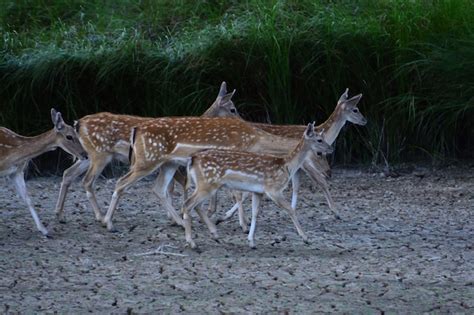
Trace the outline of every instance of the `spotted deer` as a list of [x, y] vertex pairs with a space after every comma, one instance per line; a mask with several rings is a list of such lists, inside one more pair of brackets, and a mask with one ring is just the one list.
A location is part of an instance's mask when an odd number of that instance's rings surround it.
[[298, 140], [275, 136], [253, 127], [248, 123], [240, 119], [220, 117], [216, 118], [204, 117], [165, 117], [146, 121], [133, 129], [131, 141], [132, 145], [131, 166], [129, 172], [118, 180], [106, 215], [103, 221], [108, 230], [113, 230], [112, 218], [120, 198], [125, 190], [140, 179], [160, 168], [159, 174], [153, 190], [176, 222], [183, 225], [183, 221], [174, 208], [168, 195], [168, 187], [179, 165], [186, 165], [189, 158], [192, 154], [205, 149], [237, 150], [253, 152], [266, 152], [270, 154], [286, 154], [298, 144]]
[[[306, 243], [308, 238], [298, 222], [295, 210], [285, 199], [283, 192], [291, 179], [302, 166], [308, 155], [314, 152], [331, 153], [332, 149], [324, 140], [321, 133], [314, 132], [314, 124], [309, 124], [297, 146], [285, 157], [279, 157], [256, 153], [227, 150], [206, 150], [192, 155], [188, 165], [188, 175], [194, 183], [195, 189], [193, 193], [185, 202], [182, 208], [186, 241], [192, 248], [196, 246], [191, 233], [191, 221], [189, 213], [193, 208], [211, 196], [215, 194], [218, 189], [223, 186], [233, 189], [252, 192], [252, 218], [250, 231], [248, 237], [249, 245], [255, 248], [254, 236], [261, 197], [265, 194], [273, 201], [288, 212], [299, 234]], [[209, 229], [217, 238], [215, 226], [210, 225]]]
[[[357, 105], [362, 97], [362, 93], [349, 99], [348, 96], [348, 89], [346, 89], [339, 99], [333, 112], [325, 122], [315, 127], [317, 132], [322, 132], [325, 141], [331, 145], [334, 143], [342, 128], [348, 121], [358, 125], [365, 125], [367, 121], [358, 108]], [[319, 156], [313, 153], [309, 155], [303, 164], [301, 170], [305, 172], [315, 184], [321, 187], [330, 208], [336, 218], [340, 217], [330, 193], [326, 175], [328, 167], [325, 157]], [[252, 123], [253, 126], [275, 135], [283, 136], [294, 139], [299, 138], [306, 128], [304, 125], [275, 125], [259, 123]], [[237, 202], [230, 210], [226, 212], [225, 216], [217, 219], [217, 223], [227, 220], [239, 209], [239, 221], [243, 230], [247, 232], [247, 223], [243, 212], [242, 203], [249, 194], [237, 195]], [[291, 204], [294, 209], [296, 207], [297, 197], [300, 184], [299, 173], [292, 180], [292, 185], [293, 191]]]
[[44, 236], [48, 236], [48, 231], [41, 222], [28, 194], [24, 178], [24, 171], [31, 159], [45, 152], [55, 150], [58, 146], [70, 154], [83, 160], [86, 160], [87, 154], [80, 144], [76, 133], [73, 127], [65, 123], [60, 113], [51, 108], [51, 116], [54, 128], [51, 130], [34, 137], [27, 137], [19, 135], [12, 131], [4, 127], [0, 127], [0, 176], [4, 177], [7, 176], [13, 183], [18, 194], [26, 204], [32, 216], [37, 228]]
[[[83, 181], [83, 185], [86, 191], [87, 197], [93, 209], [96, 220], [101, 221], [103, 218], [94, 191], [94, 183], [107, 165], [114, 159], [127, 163], [130, 146], [129, 140], [131, 131], [134, 126], [138, 126], [153, 118], [114, 114], [106, 112], [103, 112], [85, 116], [75, 123], [75, 126], [84, 149], [88, 152], [89, 159], [78, 161], [64, 172], [59, 195], [56, 205], [56, 214], [60, 222], [64, 222], [64, 205], [69, 187], [74, 180], [86, 171]], [[222, 82], [217, 98], [214, 102], [203, 115], [211, 117], [240, 117], [240, 116], [231, 99], [235, 91], [228, 94], [226, 83]]]

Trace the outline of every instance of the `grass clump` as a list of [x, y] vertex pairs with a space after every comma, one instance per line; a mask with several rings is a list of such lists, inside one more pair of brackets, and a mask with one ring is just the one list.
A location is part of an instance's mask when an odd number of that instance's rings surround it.
[[55, 105], [71, 119], [103, 110], [150, 116], [199, 114], [211, 103], [222, 80], [228, 81], [230, 87], [237, 88], [236, 103], [249, 119], [282, 123], [322, 122], [331, 112], [340, 94], [349, 86], [351, 93], [364, 93], [360, 108], [370, 121], [366, 128], [350, 127], [338, 141], [336, 159], [343, 162], [365, 161], [374, 163], [424, 158], [472, 158], [473, 147], [474, 75], [474, 3], [466, 0], [410, 1], [395, 0], [377, 1], [279, 1], [259, 0], [237, 1], [173, 1], [25, 0], [3, 2], [0, 6], [0, 28], [2, 39], [0, 46], [0, 124], [24, 133], [36, 133], [49, 125], [47, 110]]

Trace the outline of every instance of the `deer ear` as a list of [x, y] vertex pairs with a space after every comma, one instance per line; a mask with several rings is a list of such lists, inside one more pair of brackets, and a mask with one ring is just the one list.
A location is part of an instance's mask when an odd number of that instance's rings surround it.
[[348, 93], [349, 89], [347, 87], [345, 91], [342, 95], [341, 95], [338, 101], [338, 104], [346, 101], [348, 97]]
[[53, 124], [55, 124], [57, 112], [54, 108], [51, 108], [51, 117]]
[[345, 102], [347, 105], [348, 106], [353, 107], [357, 105], [361, 99], [362, 98], [362, 94], [359, 94], [355, 96], [345, 101]]
[[305, 137], [313, 137], [314, 135], [314, 123], [309, 123], [307, 126], [306, 130], [305, 131]]
[[63, 129], [65, 125], [64, 121], [60, 112], [56, 112], [55, 110], [56, 114], [54, 119], [53, 117], [53, 123], [55, 127], [56, 131], [57, 129], [58, 131]]
[[221, 84], [220, 89], [218, 95], [218, 97], [223, 97], [226, 93], [227, 95], [227, 86], [225, 81], [224, 80]]
[[225, 95], [221, 98], [220, 103], [220, 104], [224, 104], [230, 102], [232, 98], [236, 91], [235, 88], [232, 92]]

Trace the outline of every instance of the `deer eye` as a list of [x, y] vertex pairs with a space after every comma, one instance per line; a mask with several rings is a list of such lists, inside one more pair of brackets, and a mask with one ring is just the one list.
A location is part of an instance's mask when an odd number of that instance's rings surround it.
[[317, 141], [318, 143], [322, 143], [322, 139], [318, 139]]
[[236, 113], [236, 109], [235, 108], [231, 108], [230, 111], [232, 113]]
[[358, 111], [358, 109], [356, 108], [352, 110], [354, 111], [352, 112], [357, 113]]
[[70, 135], [68, 135], [67, 134], [66, 139], [72, 141], [73, 139], [74, 138]]

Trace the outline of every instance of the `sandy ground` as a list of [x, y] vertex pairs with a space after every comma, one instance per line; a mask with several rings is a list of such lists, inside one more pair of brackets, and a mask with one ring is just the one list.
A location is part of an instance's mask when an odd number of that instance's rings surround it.
[[[5, 180], [0, 180], [0, 310], [6, 313], [144, 313], [149, 312], [182, 313], [313, 313], [317, 312], [366, 313], [394, 312], [399, 313], [474, 313], [474, 164], [437, 169], [415, 166], [399, 169], [396, 177], [389, 177], [363, 169], [335, 168], [331, 182], [331, 191], [343, 217], [340, 222], [331, 215], [321, 193], [306, 180], [297, 211], [303, 227], [310, 237], [311, 244], [306, 245], [297, 234], [287, 214], [266, 200], [262, 203], [255, 250], [249, 248], [235, 218], [218, 226], [220, 241], [211, 240], [205, 226], [194, 216], [195, 240], [200, 250], [196, 251], [186, 248], [182, 229], [172, 225], [150, 190], [151, 178], [135, 185], [122, 201], [114, 222], [120, 233], [109, 233], [96, 222], [79, 182], [74, 184], [66, 205], [67, 223], [62, 225], [56, 221], [53, 210], [60, 182], [58, 177], [38, 178], [27, 181], [31, 196], [41, 216], [54, 238], [46, 240], [35, 230], [29, 213]], [[98, 195], [105, 210], [116, 180], [100, 179], [97, 186]], [[220, 212], [232, 204], [225, 193], [220, 193]], [[158, 248], [177, 255], [153, 254]]]

